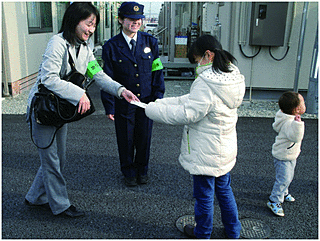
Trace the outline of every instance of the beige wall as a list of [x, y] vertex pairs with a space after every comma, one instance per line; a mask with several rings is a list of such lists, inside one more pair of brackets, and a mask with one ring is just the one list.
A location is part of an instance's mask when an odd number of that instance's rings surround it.
[[[37, 72], [41, 61], [41, 57], [51, 36], [58, 30], [54, 24], [53, 33], [28, 34], [28, 30], [26, 6], [26, 2], [2, 2], [2, 18], [3, 48], [4, 56], [3, 62], [5, 62], [5, 70], [6, 76], [9, 83], [13, 82]], [[53, 3], [53, 12], [55, 12], [55, 8]]]
[[[1, 2], [2, 6], [2, 80], [5, 84], [4, 91], [7, 85], [11, 85], [12, 93], [13, 95], [18, 94], [25, 89], [29, 88], [31, 84], [35, 81], [35, 77], [42, 59], [42, 56], [49, 40], [54, 34], [58, 33], [60, 26], [57, 26], [58, 21], [57, 10], [57, 2], [52, 2], [53, 27], [53, 31], [49, 33], [28, 34], [27, 11], [26, 2]], [[100, 32], [94, 34], [98, 34], [104, 39], [109, 39], [111, 36], [110, 28], [105, 28], [105, 3], [99, 3], [99, 9], [101, 14], [100, 27]], [[93, 36], [91, 40], [95, 40]], [[32, 76], [29, 78], [25, 77]]]

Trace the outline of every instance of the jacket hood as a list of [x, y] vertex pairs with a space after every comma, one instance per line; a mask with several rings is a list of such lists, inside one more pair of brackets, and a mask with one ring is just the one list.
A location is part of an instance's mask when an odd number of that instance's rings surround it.
[[274, 123], [272, 125], [275, 131], [278, 132], [279, 132], [282, 127], [286, 122], [286, 121], [291, 119], [294, 120], [295, 116], [286, 114], [284, 113], [280, 110], [276, 113], [276, 114]]
[[231, 109], [237, 108], [241, 105], [245, 92], [245, 79], [236, 66], [230, 63], [230, 69], [233, 71], [229, 73], [222, 72], [220, 73], [215, 72], [212, 68], [212, 65], [207, 65], [198, 67], [197, 71], [198, 77], [203, 79], [214, 92], [223, 102], [226, 105]]

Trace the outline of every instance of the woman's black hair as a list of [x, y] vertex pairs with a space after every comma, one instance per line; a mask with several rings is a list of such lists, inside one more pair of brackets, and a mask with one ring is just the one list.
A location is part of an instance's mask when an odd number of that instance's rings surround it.
[[76, 41], [76, 34], [75, 32], [76, 28], [80, 21], [87, 19], [93, 13], [96, 17], [96, 25], [98, 25], [100, 20], [100, 14], [99, 12], [94, 5], [90, 2], [73, 2], [67, 9], [64, 15], [61, 28], [59, 32], [60, 33], [64, 32], [63, 33], [64, 38], [73, 45], [75, 45]]
[[212, 67], [216, 72], [231, 72], [230, 68], [229, 70], [229, 65], [231, 61], [233, 63], [237, 60], [230, 53], [222, 49], [222, 45], [219, 42], [214, 36], [210, 35], [202, 35], [192, 44], [188, 54], [189, 61], [192, 63], [195, 63], [195, 56], [203, 56], [207, 50], [208, 50], [214, 53], [215, 55], [213, 60]]
[[292, 115], [295, 108], [297, 108], [299, 105], [300, 104], [299, 93], [290, 91], [286, 91], [288, 92], [283, 93], [278, 102], [279, 106], [283, 113], [290, 115]]

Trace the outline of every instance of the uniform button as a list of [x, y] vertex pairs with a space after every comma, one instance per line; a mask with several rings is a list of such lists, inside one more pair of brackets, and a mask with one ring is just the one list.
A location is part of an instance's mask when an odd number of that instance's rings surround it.
[[139, 85], [141, 84], [136, 84], [137, 87], [141, 86]]
[[134, 75], [137, 77], [139, 77], [139, 74]]
[[137, 97], [140, 97], [140, 94], [137, 94]]
[[134, 67], [137, 67], [139, 65], [135, 64], [134, 63]]
[[123, 62], [121, 61], [123, 60], [119, 60], [119, 63]]
[[151, 57], [152, 56], [148, 56], [149, 60]]

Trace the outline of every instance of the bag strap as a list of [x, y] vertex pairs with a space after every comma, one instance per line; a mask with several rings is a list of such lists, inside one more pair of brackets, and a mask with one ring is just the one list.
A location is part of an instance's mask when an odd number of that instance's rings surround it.
[[[32, 133], [32, 112], [34, 112], [34, 108], [35, 96], [34, 96], [31, 103], [29, 113], [29, 117], [28, 117], [30, 125], [30, 133], [31, 139], [33, 143], [36, 147], [41, 149], [45, 149], [49, 148], [52, 144], [55, 138], [57, 132], [63, 125], [56, 127], [56, 129], [53, 135], [52, 139], [49, 144], [50, 145], [44, 146], [46, 147], [41, 147], [36, 144], [33, 138]], [[75, 69], [75, 65], [72, 57], [69, 51], [69, 47], [67, 44], [67, 49], [69, 57], [69, 63], [71, 67], [72, 71], [73, 70]], [[41, 78], [40, 80], [40, 85], [41, 83]], [[61, 117], [60, 113], [59, 114]]]
[[69, 61], [68, 61], [70, 65], [72, 70], [76, 70], [75, 65], [75, 64], [71, 55], [69, 51], [69, 45], [67, 51], [68, 51]]
[[36, 147], [41, 149], [45, 149], [49, 148], [52, 144], [55, 138], [57, 132], [63, 125], [59, 126], [61, 127], [56, 127], [56, 129], [53, 135], [52, 139], [48, 145], [43, 147], [38, 146], [35, 142], [33, 138], [32, 131], [32, 113], [34, 109], [34, 107], [35, 97], [33, 97], [30, 107], [29, 114], [30, 131], [30, 133], [31, 139], [33, 143]]

